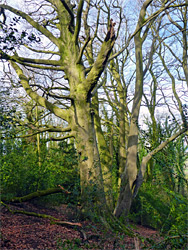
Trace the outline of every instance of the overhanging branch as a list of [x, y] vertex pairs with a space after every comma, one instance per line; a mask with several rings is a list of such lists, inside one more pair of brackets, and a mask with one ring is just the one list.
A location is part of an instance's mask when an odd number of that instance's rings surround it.
[[73, 138], [75, 137], [75, 133], [73, 132], [71, 133], [61, 137], [55, 137], [57, 138], [53, 137], [49, 137], [51, 138], [45, 140], [46, 142], [49, 141], [62, 141], [66, 139]]
[[24, 75], [23, 71], [15, 62], [11, 61], [10, 62], [12, 66], [15, 70], [19, 78], [22, 85], [26, 92], [31, 98], [32, 99], [41, 106], [46, 108], [57, 116], [67, 121], [69, 112], [68, 110], [64, 110], [58, 107], [47, 100], [43, 97], [38, 95], [35, 91], [32, 90], [29, 84], [29, 79]]
[[5, 53], [1, 50], [0, 51], [0, 59], [10, 60], [15, 62], [29, 66], [33, 67], [32, 66], [32, 64], [37, 65], [37, 68], [39, 64], [44, 65], [50, 65], [55, 67], [60, 66], [62, 66], [62, 63], [60, 61], [56, 60], [51, 60], [39, 59], [35, 59], [20, 57], [16, 55], [12, 56], [9, 55]]

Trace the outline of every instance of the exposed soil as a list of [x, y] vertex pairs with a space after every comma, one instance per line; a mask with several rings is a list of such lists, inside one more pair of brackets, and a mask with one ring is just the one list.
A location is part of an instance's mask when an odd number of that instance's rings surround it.
[[[37, 213], [50, 215], [59, 219], [60, 220], [74, 223], [78, 222], [81, 223], [82, 227], [70, 226], [51, 224], [50, 219], [40, 218], [23, 214], [13, 214], [5, 207], [1, 207], [1, 250], [12, 249], [19, 249], [34, 250], [38, 249], [43, 250], [53, 250], [60, 249], [64, 250], [69, 249], [96, 249], [111, 250], [132, 249], [136, 249], [137, 242], [141, 246], [143, 245], [136, 239], [120, 234], [116, 235], [112, 232], [108, 232], [99, 225], [90, 222], [86, 220], [82, 221], [79, 221], [74, 210], [70, 208], [66, 205], [62, 205], [58, 207], [48, 208], [27, 202], [25, 202], [20, 204], [10, 205], [11, 210], [23, 210]], [[133, 230], [142, 236], [148, 238], [157, 239], [157, 231], [142, 226], [136, 225]], [[138, 248], [142, 250], [142, 247]]]

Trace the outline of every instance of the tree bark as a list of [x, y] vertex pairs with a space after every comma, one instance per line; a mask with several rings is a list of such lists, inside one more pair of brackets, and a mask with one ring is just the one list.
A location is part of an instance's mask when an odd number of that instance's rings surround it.
[[112, 208], [113, 210], [113, 204], [112, 185], [112, 157], [109, 150], [106, 142], [104, 136], [101, 126], [101, 123], [99, 113], [99, 108], [98, 93], [96, 93], [94, 97], [92, 99], [92, 106], [94, 110], [94, 120], [96, 135], [96, 137], [98, 144], [99, 153], [101, 166], [103, 179], [104, 187], [104, 191], [106, 196], [107, 204], [111, 210]]

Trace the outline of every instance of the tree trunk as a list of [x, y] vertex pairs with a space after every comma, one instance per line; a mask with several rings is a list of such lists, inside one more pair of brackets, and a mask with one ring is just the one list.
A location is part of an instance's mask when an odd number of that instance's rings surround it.
[[83, 211], [87, 210], [88, 212], [94, 205], [97, 209], [101, 209], [101, 206], [105, 207], [106, 202], [105, 197], [101, 166], [100, 159], [96, 137], [94, 125], [94, 120], [93, 116], [94, 114], [89, 102], [85, 101], [86, 99], [81, 100], [78, 95], [79, 101], [74, 103], [74, 108], [70, 122], [74, 132], [75, 130], [75, 142], [79, 157], [80, 179], [81, 191], [81, 195], [82, 205]]
[[112, 185], [112, 157], [109, 150], [108, 149], [101, 126], [101, 123], [99, 114], [99, 110], [98, 93], [96, 93], [94, 97], [92, 99], [92, 106], [94, 109], [94, 118], [96, 135], [98, 146], [100, 158], [101, 165], [102, 171], [103, 180], [104, 184], [104, 190], [106, 197], [107, 203], [109, 207], [109, 208], [113, 209], [113, 204]]
[[140, 106], [142, 97], [143, 85], [143, 77], [142, 54], [142, 43], [139, 32], [135, 37], [136, 61], [136, 82], [134, 98], [130, 127], [128, 139], [128, 146], [126, 164], [122, 177], [121, 183], [120, 192], [117, 205], [114, 212], [117, 217], [123, 216], [127, 216], [130, 210], [132, 202], [134, 187], [134, 183], [137, 177], [137, 168], [138, 134], [138, 119], [140, 110]]
[[[142, 46], [143, 40], [141, 37], [141, 31], [138, 31], [134, 38], [135, 45], [136, 63], [136, 80], [134, 98], [129, 132], [128, 141], [127, 154], [126, 163], [124, 171], [122, 175], [120, 190], [118, 201], [116, 207], [114, 211], [115, 216], [119, 218], [121, 216], [127, 217], [130, 210], [133, 198], [134, 186], [135, 182], [137, 178], [137, 162], [138, 140], [138, 120], [143, 91], [143, 71], [142, 50]], [[141, 28], [146, 13], [146, 9], [151, 2], [152, 1], [146, 0], [142, 7], [136, 29]]]
[[125, 90], [118, 88], [120, 100], [119, 114], [120, 112], [119, 119], [119, 145], [120, 143], [119, 150], [119, 172], [118, 185], [120, 188], [121, 184], [121, 176], [124, 170], [125, 165], [126, 163], [126, 159], [127, 155], [126, 154], [127, 142], [129, 126], [128, 121], [126, 106], [126, 93], [123, 93]]

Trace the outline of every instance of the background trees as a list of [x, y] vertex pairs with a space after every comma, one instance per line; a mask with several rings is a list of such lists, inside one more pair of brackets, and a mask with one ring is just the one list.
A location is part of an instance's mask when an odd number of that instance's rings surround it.
[[[0, 53], [4, 68], [5, 75], [16, 89], [22, 87], [27, 95], [22, 101], [23, 117], [17, 118], [17, 133], [16, 137], [25, 138], [39, 134], [38, 139], [33, 139], [34, 147], [37, 153], [37, 165], [43, 175], [38, 183], [43, 183], [47, 172], [51, 175], [52, 165], [47, 167], [43, 161], [44, 156], [51, 159], [50, 151], [59, 146], [51, 141], [64, 141], [68, 148], [71, 142], [71, 150], [76, 150], [79, 171], [80, 171], [81, 201], [83, 210], [89, 210], [94, 205], [98, 211], [105, 210], [107, 204], [118, 218], [129, 214], [132, 203], [137, 194], [146, 174], [146, 180], [153, 182], [163, 174], [164, 168], [168, 165], [163, 182], [169, 182], [168, 188], [177, 191], [184, 190], [185, 179], [183, 172], [183, 168], [186, 157], [186, 144], [181, 136], [177, 141], [176, 153], [179, 157], [179, 167], [173, 166], [174, 162], [168, 162], [165, 156], [164, 146], [173, 156], [174, 144], [169, 144], [187, 131], [187, 115], [186, 110], [187, 92], [185, 88], [187, 84], [187, 53], [187, 1], [152, 1], [147, 0], [131, 7], [127, 2], [125, 6], [117, 1], [77, 1], [50, 0], [43, 3], [35, 3], [29, 2], [29, 10], [26, 6], [17, 8], [11, 4], [0, 4], [7, 19], [3, 18], [1, 25], [3, 33], [1, 37], [2, 45]], [[157, 121], [157, 112], [164, 112], [173, 119], [173, 130], [169, 129], [169, 124], [164, 125]], [[144, 113], [148, 114], [147, 128], [144, 128]], [[178, 48], [178, 57], [171, 48], [172, 42], [174, 47]], [[161, 159], [164, 167], [159, 168], [157, 158]], [[61, 153], [58, 151], [56, 159], [60, 162]], [[178, 181], [174, 179], [174, 173], [178, 175]], [[42, 187], [36, 184], [35, 188]], [[159, 173], [156, 178], [155, 171]]]

